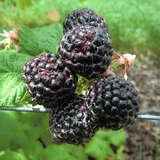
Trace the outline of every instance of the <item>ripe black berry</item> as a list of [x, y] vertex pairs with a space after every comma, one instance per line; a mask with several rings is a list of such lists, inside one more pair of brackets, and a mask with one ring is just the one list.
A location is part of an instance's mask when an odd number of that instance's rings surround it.
[[104, 33], [102, 29], [101, 28], [97, 28], [90, 26], [80, 26], [82, 27], [77, 27], [70, 31], [65, 34], [60, 43], [59, 50], [59, 52], [62, 56], [64, 63], [72, 70], [76, 73], [81, 75], [89, 79], [91, 79], [97, 77], [97, 76], [105, 71], [109, 65], [111, 61], [112, 55], [112, 45], [110, 37], [108, 33]]
[[106, 76], [101, 78], [94, 81], [93, 82], [89, 89], [87, 93], [87, 102], [89, 107], [93, 109], [94, 113], [97, 117], [99, 125], [102, 127], [106, 128], [110, 128], [116, 130], [126, 126], [134, 122], [137, 116], [137, 115], [139, 108], [139, 98], [137, 92], [132, 84], [133, 83], [128, 82], [117, 76], [108, 75]]
[[[63, 24], [64, 33], [65, 33], [71, 30], [75, 27], [80, 26], [84, 26], [88, 25], [89, 26], [98, 27], [102, 28], [105, 33], [106, 31], [107, 33], [108, 29], [107, 25], [105, 21], [102, 17], [103, 16], [98, 15], [92, 10], [85, 8], [81, 9], [73, 10], [66, 18]], [[98, 41], [97, 42], [98, 44]]]
[[77, 81], [77, 76], [74, 74], [64, 65], [62, 61], [58, 56], [59, 55], [53, 54], [48, 53], [44, 55], [40, 55], [32, 59], [28, 62], [26, 64], [23, 69], [23, 78], [25, 82], [27, 88], [29, 92], [33, 98], [38, 104], [43, 105], [47, 107], [59, 106], [72, 95], [76, 87]]
[[92, 113], [87, 107], [83, 98], [77, 95], [75, 95], [70, 101], [64, 104], [55, 111], [54, 109], [50, 114], [50, 120], [49, 122], [50, 126], [50, 130], [53, 137], [56, 142], [62, 142], [72, 144], [81, 144], [89, 140], [94, 134], [97, 129], [94, 117]]

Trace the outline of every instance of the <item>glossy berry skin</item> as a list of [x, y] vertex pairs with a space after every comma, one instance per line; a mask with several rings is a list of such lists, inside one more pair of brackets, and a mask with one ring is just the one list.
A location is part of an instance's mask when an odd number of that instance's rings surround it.
[[72, 100], [71, 100], [63, 105], [61, 108], [57, 108], [56, 112], [55, 110], [50, 113], [50, 119], [49, 123], [50, 127], [50, 131], [52, 135], [54, 140], [59, 143], [64, 143], [75, 144], [77, 145], [82, 144], [89, 141], [92, 136], [94, 136], [95, 132], [97, 129], [94, 118], [91, 111], [89, 110], [85, 104], [85, 103], [84, 99], [76, 95], [75, 96]]
[[25, 82], [26, 87], [33, 99], [35, 101], [39, 104], [49, 108], [52, 107], [59, 106], [72, 95], [76, 87], [77, 81], [77, 76], [70, 71], [63, 63], [62, 61], [57, 54], [54, 54], [48, 53], [43, 55], [39, 55], [28, 62], [25, 65], [22, 73], [24, 82]]
[[69, 31], [78, 26], [84, 26], [88, 25], [89, 26], [98, 27], [102, 28], [104, 32], [108, 32], [108, 28], [107, 24], [103, 18], [102, 16], [98, 15], [92, 10], [87, 8], [82, 8], [84, 9], [80, 9], [74, 10], [68, 15], [64, 21], [63, 26], [64, 33], [68, 32]]
[[137, 116], [139, 108], [139, 102], [140, 100], [137, 92], [132, 83], [126, 81], [118, 76], [108, 75], [105, 76], [100, 78], [94, 81], [93, 82], [90, 87], [87, 93], [87, 102], [89, 107], [92, 108], [94, 113], [95, 113], [99, 120], [98, 119], [99, 126], [103, 128], [107, 128], [115, 130], [117, 130], [126, 126], [133, 123], [135, 120]]
[[65, 64], [74, 72], [89, 79], [95, 78], [105, 71], [110, 64], [112, 56], [112, 43], [110, 37], [108, 33], [105, 34], [101, 28], [97, 28], [90, 26], [82, 26], [73, 29], [65, 34], [60, 43], [59, 50], [59, 52], [62, 56], [62, 58]]

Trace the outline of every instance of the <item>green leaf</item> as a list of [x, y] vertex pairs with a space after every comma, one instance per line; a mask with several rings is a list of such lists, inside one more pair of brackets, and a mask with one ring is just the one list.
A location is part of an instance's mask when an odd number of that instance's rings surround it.
[[106, 140], [111, 144], [117, 146], [118, 146], [124, 143], [126, 138], [125, 137], [125, 131], [122, 129], [117, 131], [109, 130], [99, 130], [96, 134], [96, 136]]
[[22, 74], [21, 76], [22, 69], [25, 63], [31, 59], [32, 57], [28, 55], [25, 55], [21, 53], [17, 53], [16, 51], [2, 51], [4, 50], [0, 51], [0, 105], [3, 106], [9, 106], [21, 104], [21, 100], [26, 92], [23, 81], [22, 80]]
[[77, 146], [66, 144], [58, 145], [54, 144], [49, 146], [48, 146], [46, 150], [42, 153], [42, 158], [41, 160], [45, 159], [46, 160], [54, 160], [52, 159], [59, 160], [87, 160], [87, 157], [85, 156], [83, 148], [79, 146]]
[[27, 159], [23, 153], [24, 152], [20, 152], [8, 151], [4, 151], [3, 154], [0, 155], [0, 160], [27, 160]]
[[[25, 151], [25, 156], [26, 154], [28, 158], [32, 160], [39, 159], [43, 149], [44, 149], [43, 146], [39, 140], [39, 139], [42, 134], [46, 134], [47, 137], [49, 135], [45, 133], [48, 132], [49, 132], [48, 125], [48, 116], [47, 114], [35, 113], [27, 113], [23, 112], [25, 113], [16, 113], [16, 118], [17, 118], [16, 122], [18, 126], [18, 128], [15, 132], [16, 136], [10, 140], [10, 145], [8, 146], [10, 149], [21, 148]], [[44, 140], [44, 144], [46, 143]], [[14, 147], [14, 148], [12, 147], [13, 145]], [[50, 140], [51, 142], [51, 139]]]
[[51, 25], [43, 27], [32, 29], [30, 29], [26, 27], [21, 27], [20, 30], [20, 40], [19, 44], [20, 50], [21, 51], [34, 56], [43, 52], [50, 52], [54, 53], [57, 51], [60, 40], [62, 37], [63, 36], [62, 25], [58, 24], [55, 24]]
[[86, 145], [85, 149], [85, 153], [97, 159], [98, 160], [106, 160], [107, 155], [109, 157], [113, 157], [115, 156], [114, 151], [113, 153], [111, 146], [110, 148], [110, 143], [104, 138], [104, 134], [105, 136], [104, 132], [101, 131], [97, 132], [97, 133], [90, 142], [90, 143]]
[[23, 149], [25, 152], [25, 153], [29, 159], [34, 160], [39, 160], [42, 152], [44, 149], [42, 145], [43, 144], [39, 144], [41, 143], [35, 140], [29, 139], [30, 141], [30, 143], [27, 148], [23, 148]]
[[16, 148], [20, 146], [21, 146], [21, 142], [25, 143], [24, 142], [23, 139], [25, 138], [23, 133], [18, 122], [16, 117], [16, 113], [12, 112], [1, 111], [0, 114], [1, 119], [0, 122], [1, 131], [0, 132], [0, 149], [3, 149], [11, 147], [12, 148]]
[[[40, 138], [46, 146], [47, 146], [53, 143], [53, 136], [52, 138], [51, 134], [49, 130], [49, 126], [45, 127], [46, 128], [42, 131], [44, 132], [41, 132]], [[47, 124], [48, 126], [48, 122], [47, 120]], [[43, 128], [44, 128], [44, 127], [43, 126]]]
[[[98, 160], [105, 160], [107, 156], [110, 157], [116, 157], [121, 158], [123, 150], [124, 149], [118, 146], [122, 144], [125, 142], [125, 134], [124, 130], [115, 131], [109, 130], [99, 130], [90, 142], [90, 143], [86, 145], [85, 152], [89, 155], [97, 159]], [[118, 150], [117, 153], [114, 153], [110, 145], [112, 145], [111, 144], [116, 146]]]
[[24, 66], [26, 62], [30, 60], [30, 59], [34, 57], [27, 55], [26, 55], [22, 53], [19, 53], [13, 50], [11, 51], [6, 51], [2, 50], [1, 52], [0, 50], [0, 73], [7, 72], [12, 72], [19, 73], [21, 74], [23, 66]]
[[[48, 127], [48, 116], [47, 114], [29, 113], [20, 113], [12, 112], [0, 111], [0, 116], [2, 119], [0, 122], [1, 129], [0, 136], [0, 150], [5, 149], [16, 150], [20, 148], [24, 151], [28, 158], [32, 160], [39, 159], [43, 149], [44, 149], [42, 145], [38, 140], [41, 135], [47, 131], [49, 132]], [[48, 134], [45, 135], [48, 136]], [[52, 143], [51, 139], [50, 140]], [[2, 154], [1, 152], [0, 155]]]
[[122, 157], [124, 149], [124, 147], [122, 146], [120, 146], [117, 151], [117, 157], [116, 155], [117, 160], [124, 160], [124, 158]]
[[126, 138], [125, 137], [125, 131], [123, 129], [116, 131], [110, 130], [106, 131], [105, 136], [111, 144], [116, 145], [114, 146], [118, 146], [124, 143]]
[[[43, 124], [41, 127], [41, 120], [39, 123], [38, 127], [36, 127], [36, 123], [30, 119], [28, 119], [29, 124], [33, 123], [34, 125], [26, 128], [25, 126], [28, 125], [24, 117], [26, 117], [25, 114], [21, 114], [13, 112], [0, 111], [0, 117], [2, 118], [0, 122], [1, 129], [0, 136], [0, 149], [9, 149], [14, 150], [20, 148], [22, 148], [25, 152], [26, 155], [31, 159], [40, 159], [39, 157], [43, 149], [43, 145], [38, 142], [38, 138], [45, 128]], [[36, 139], [35, 136], [30, 136], [33, 134], [37, 134]], [[36, 128], [39, 128], [38, 131]], [[29, 113], [26, 114], [29, 115]], [[30, 118], [32, 117], [27, 117]], [[26, 129], [29, 128], [28, 130]], [[18, 120], [17, 118], [18, 116]], [[39, 132], [40, 130], [40, 134]]]
[[49, 127], [48, 123], [49, 119], [48, 118], [48, 114], [38, 113], [24, 113], [26, 114], [22, 114], [24, 115], [19, 117], [19, 121], [20, 125], [25, 132], [26, 136], [31, 140], [35, 141], [36, 140], [40, 137], [42, 137], [40, 136], [47, 133], [45, 132], [49, 132]]

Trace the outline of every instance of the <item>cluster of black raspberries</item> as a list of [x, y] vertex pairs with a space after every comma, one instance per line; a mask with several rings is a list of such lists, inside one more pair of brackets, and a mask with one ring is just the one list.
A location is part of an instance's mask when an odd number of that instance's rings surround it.
[[[111, 38], [110, 38], [107, 25], [104, 19], [93, 11], [85, 8], [72, 11], [65, 20], [63, 24], [64, 32], [64, 36], [61, 41], [59, 47], [59, 55], [50, 53], [38, 56], [32, 59], [24, 66], [23, 73], [23, 78], [30, 94], [37, 103], [51, 109], [49, 125], [51, 133], [53, 136], [55, 141], [60, 142], [64, 142], [72, 144], [81, 144], [89, 140], [99, 128], [118, 130], [119, 129], [133, 123], [136, 119], [139, 108], [139, 97], [132, 83], [126, 81], [118, 76], [107, 74], [106, 71], [111, 62], [113, 49], [112, 48]], [[81, 75], [90, 80], [92, 79], [92, 83], [87, 92], [86, 96], [78, 95], [74, 93], [77, 83], [77, 74]]]

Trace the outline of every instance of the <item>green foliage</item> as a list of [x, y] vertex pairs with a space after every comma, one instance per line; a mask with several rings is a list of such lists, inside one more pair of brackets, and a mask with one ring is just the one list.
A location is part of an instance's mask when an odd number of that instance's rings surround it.
[[[30, 137], [33, 141], [36, 140], [44, 134], [49, 131], [48, 120], [48, 115], [46, 114], [44, 115], [40, 113], [32, 113], [28, 114], [24, 114], [22, 118], [20, 115], [19, 120], [22, 126], [22, 129], [26, 131], [25, 132], [26, 136]], [[34, 128], [34, 132], [30, 131]], [[21, 122], [25, 122], [25, 124], [24, 124]], [[51, 137], [47, 137], [50, 138], [51, 141]], [[29, 121], [30, 120], [32, 121]]]
[[21, 10], [22, 9], [29, 8], [32, 4], [32, 0], [17, 0], [17, 4]]
[[65, 144], [59, 145], [51, 144], [53, 145], [49, 145], [46, 150], [42, 153], [42, 160], [44, 159], [47, 160], [52, 160], [54, 158], [56, 160], [87, 160], [87, 156], [84, 153], [84, 149], [82, 147], [78, 146], [71, 145]]
[[115, 146], [119, 146], [120, 144], [124, 143], [125, 139], [125, 134], [123, 130], [114, 131], [110, 130], [105, 133], [104, 131], [103, 135], [104, 133], [104, 138], [108, 139], [108, 140], [110, 143], [111, 144]]
[[[23, 24], [31, 26], [31, 27], [40, 26], [53, 23], [49, 18], [47, 12], [51, 10], [55, 10], [59, 12], [60, 14], [61, 19], [60, 22], [62, 23], [66, 14], [71, 12], [72, 10], [80, 7], [80, 5], [79, 0], [71, 0], [67, 1], [61, 0], [33, 0], [29, 4], [29, 6], [25, 0], [15, 0], [9, 3], [10, 4], [6, 3], [0, 2], [0, 7], [2, 8], [0, 11], [1, 16], [0, 23], [1, 24], [4, 26], [9, 26], [13, 27], [17, 26], [21, 26], [21, 24]], [[29, 1], [31, 1], [31, 0], [26, 0]], [[4, 18], [7, 17], [9, 18]], [[12, 13], [11, 11], [12, 9]]]
[[3, 106], [10, 106], [17, 105], [21, 104], [21, 100], [26, 92], [25, 87], [24, 89], [24, 84], [22, 80], [21, 72], [24, 65], [28, 60], [32, 58], [31, 56], [22, 54], [23, 53], [18, 53], [15, 51], [6, 51], [2, 50], [1, 52], [0, 50], [0, 105]]
[[[92, 157], [96, 158], [96, 160], [106, 160], [106, 157], [112, 157], [118, 159], [116, 160], [122, 159], [122, 155], [121, 155], [123, 151], [123, 147], [121, 147], [121, 143], [122, 145], [125, 141], [125, 135], [124, 130], [116, 131], [111, 131], [113, 130], [106, 131], [100, 130], [100, 131], [95, 134], [97, 135], [95, 135], [90, 143], [86, 145], [85, 152], [87, 154], [91, 156]], [[117, 148], [116, 153], [112, 151], [112, 146], [115, 146]]]
[[114, 154], [110, 146], [109, 142], [104, 140], [104, 139], [99, 138], [98, 140], [98, 138], [94, 138], [94, 141], [91, 141], [87, 146], [85, 150], [86, 153], [91, 156], [97, 159], [98, 160], [105, 160], [107, 156], [108, 157], [113, 157], [114, 155]]
[[[23, 113], [17, 114], [19, 113], [1, 111], [0, 114], [1, 119], [0, 124], [1, 128], [0, 137], [1, 144], [0, 142], [0, 150], [3, 149], [4, 151], [9, 149], [12, 150], [16, 151], [20, 149], [22, 149], [22, 150], [27, 157], [32, 160], [39, 159], [40, 159], [40, 156], [44, 149], [42, 145], [39, 141], [38, 139], [44, 134], [44, 135], [49, 137], [48, 131], [49, 133], [48, 124], [48, 115], [37, 114], [33, 113]], [[7, 151], [6, 156], [10, 155]], [[50, 137], [50, 143], [52, 142]], [[0, 154], [0, 159], [1, 157], [1, 152]], [[41, 138], [42, 140], [43, 142], [43, 138]]]
[[[145, 53], [149, 51], [157, 55], [160, 51], [158, 41], [160, 38], [160, 28], [159, 30], [160, 21], [159, 16], [160, 12], [159, 8], [160, 4], [160, 1], [144, 0], [129, 0], [131, 1], [122, 0], [117, 2], [116, 0], [109, 1], [103, 0], [88, 0], [84, 1], [78, 0], [66, 0], [68, 1], [60, 0], [26, 0], [16, 0], [12, 1], [8, 0], [4, 2], [0, 2], [0, 13], [1, 17], [0, 21], [0, 25], [5, 26], [16, 27], [22, 24], [34, 27], [53, 23], [48, 17], [47, 11], [52, 10], [57, 10], [60, 14], [61, 18], [60, 23], [62, 23], [67, 14], [71, 12], [74, 9], [87, 7], [95, 10], [99, 14], [100, 14], [107, 20], [114, 48], [124, 52], [140, 53], [139, 52]], [[20, 5], [23, 7], [19, 7], [19, 2], [23, 3]], [[29, 6], [24, 3], [29, 3]], [[20, 8], [26, 8], [24, 9]]]
[[30, 55], [34, 55], [34, 56], [43, 52], [50, 52], [54, 53], [57, 51], [59, 42], [61, 39], [63, 34], [62, 30], [62, 26], [58, 24], [53, 24], [53, 25], [42, 27], [37, 28], [33, 29], [30, 29], [26, 27], [21, 27], [20, 32], [20, 40], [19, 44], [20, 50], [21, 51]]
[[19, 152], [9, 151], [1, 151], [0, 154], [0, 160], [27, 160], [27, 159], [24, 154], [23, 152]]
[[18, 115], [19, 126], [21, 126], [21, 130], [23, 131], [24, 136], [24, 140], [28, 142], [25, 143], [25, 141], [21, 146], [25, 152], [25, 153], [29, 159], [33, 160], [38, 159], [40, 159], [40, 156], [44, 149], [42, 143], [40, 142], [40, 138], [42, 142], [44, 141], [44, 144], [46, 144], [48, 143], [42, 139], [44, 138], [41, 138], [43, 135], [47, 136], [48, 140], [50, 143], [51, 145], [51, 138], [49, 134], [48, 117], [48, 115], [46, 114], [44, 115], [40, 113], [25, 113], [23, 114]]
[[[19, 136], [22, 136], [20, 129], [20, 127], [15, 114], [14, 113], [6, 112], [2, 112], [1, 110], [0, 115], [1, 118], [0, 123], [1, 130], [0, 135], [0, 149], [5, 149], [11, 147], [11, 148], [19, 145]], [[13, 145], [15, 146], [12, 146]]]

